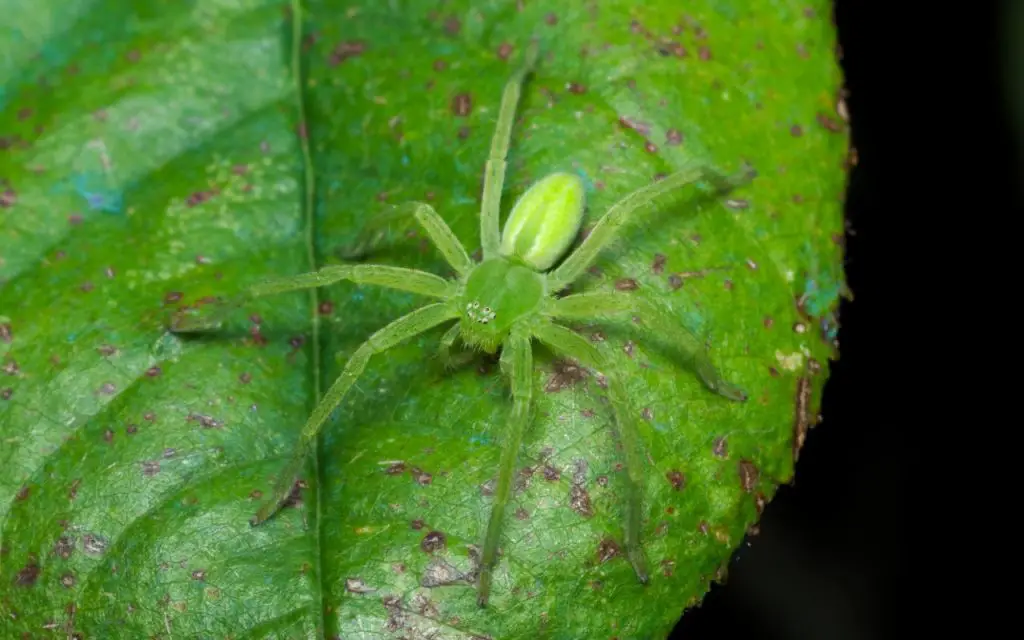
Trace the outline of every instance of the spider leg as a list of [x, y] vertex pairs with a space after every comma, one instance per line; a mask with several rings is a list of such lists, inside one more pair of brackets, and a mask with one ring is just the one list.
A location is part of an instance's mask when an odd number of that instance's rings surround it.
[[216, 310], [207, 315], [191, 310], [176, 314], [171, 323], [170, 330], [179, 334], [217, 328], [226, 315], [253, 299], [264, 296], [331, 285], [346, 280], [359, 284], [368, 284], [415, 293], [435, 298], [448, 299], [454, 294], [453, 284], [439, 276], [418, 270], [380, 265], [328, 265], [314, 272], [272, 279], [252, 285], [240, 294], [217, 306]]
[[691, 363], [696, 373], [710, 390], [731, 400], [743, 402], [747, 399], [747, 394], [738, 387], [726, 381], [713, 365], [702, 342], [688, 329], [660, 306], [641, 296], [634, 294], [594, 292], [571, 295], [552, 301], [547, 312], [552, 318], [570, 320], [591, 320], [602, 315], [636, 313], [654, 334], [667, 340]]
[[438, 351], [438, 356], [442, 363], [445, 369], [454, 369], [469, 362], [473, 355], [469, 353], [463, 353], [457, 356], [451, 356], [451, 350], [460, 335], [460, 324], [456, 323], [442, 336]]
[[533, 71], [538, 55], [538, 48], [535, 42], [531, 42], [526, 51], [524, 64], [514, 73], [505, 86], [496, 126], [492, 139], [489, 155], [485, 168], [481, 210], [481, 241], [484, 261], [499, 255], [500, 236], [499, 221], [501, 195], [507, 163], [506, 161], [515, 114], [523, 83], [527, 75]]
[[632, 217], [635, 213], [661, 195], [703, 179], [711, 180], [720, 194], [749, 182], [753, 177], [752, 172], [747, 171], [731, 176], [725, 176], [707, 167], [693, 166], [671, 174], [660, 180], [635, 190], [618, 201], [602, 216], [584, 240], [549, 276], [549, 290], [558, 291], [575, 281], [592, 263], [597, 256], [613, 239], [616, 234]]
[[259, 525], [276, 513], [290, 495], [295, 480], [301, 471], [312, 444], [331, 413], [341, 402], [363, 371], [371, 356], [385, 351], [448, 320], [459, 317], [451, 304], [441, 302], [424, 306], [390, 323], [373, 334], [353, 353], [346, 363], [340, 375], [324, 395], [308, 419], [300, 434], [299, 442], [291, 459], [279, 476], [272, 495], [261, 507], [251, 522], [253, 526]]
[[460, 275], [465, 275], [472, 267], [472, 262], [464, 247], [435, 209], [428, 204], [420, 202], [410, 202], [398, 206], [369, 220], [364, 227], [355, 243], [341, 251], [339, 257], [345, 260], [357, 260], [365, 257], [386, 234], [391, 225], [397, 223], [403, 227], [413, 219], [420, 225], [451, 267]]
[[532, 328], [533, 336], [556, 352], [575, 359], [584, 365], [603, 372], [608, 382], [609, 398], [616, 418], [617, 430], [625, 455], [625, 465], [627, 488], [627, 498], [625, 532], [625, 544], [628, 557], [640, 582], [646, 585], [649, 579], [646, 560], [641, 544], [642, 512], [644, 476], [643, 469], [644, 458], [641, 449], [640, 437], [635, 422], [635, 414], [619, 376], [614, 374], [602, 354], [586, 339], [565, 327], [549, 322], [541, 321]]
[[525, 429], [529, 422], [532, 407], [533, 367], [529, 332], [515, 328], [503, 347], [501, 358], [501, 369], [510, 380], [513, 399], [513, 407], [501, 453], [497, 486], [485, 536], [480, 567], [477, 602], [480, 607], [486, 607], [489, 597], [493, 571], [506, 507], [510, 496], [515, 466]]

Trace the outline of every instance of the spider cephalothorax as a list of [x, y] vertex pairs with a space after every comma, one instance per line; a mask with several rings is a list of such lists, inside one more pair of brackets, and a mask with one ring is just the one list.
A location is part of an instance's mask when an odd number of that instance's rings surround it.
[[[644, 459], [634, 421], [636, 417], [619, 375], [589, 341], [560, 324], [565, 321], [594, 320], [619, 313], [641, 317], [644, 325], [674, 346], [709, 389], [728, 399], [745, 401], [746, 395], [719, 375], [707, 357], [702, 343], [670, 314], [642, 296], [626, 292], [593, 292], [554, 297], [579, 278], [631, 216], [658, 196], [701, 179], [709, 179], [723, 190], [745, 183], [753, 174], [747, 173], [727, 178], [699, 165], [685, 168], [628, 194], [606, 212], [574, 250], [565, 255], [579, 231], [584, 211], [584, 187], [577, 176], [557, 172], [535, 183], [513, 206], [503, 232], [499, 234], [499, 210], [512, 123], [523, 81], [538, 59], [535, 45], [528, 49], [526, 63], [506, 84], [485, 173], [481, 210], [482, 261], [475, 263], [441, 217], [426, 203], [413, 203], [370, 222], [367, 228], [408, 215], [419, 223], [456, 274], [452, 280], [418, 270], [371, 264], [329, 265], [311, 273], [277, 279], [254, 285], [221, 310], [235, 308], [253, 297], [329, 285], [343, 280], [407, 291], [437, 299], [379, 329], [350, 356], [342, 372], [317, 405], [303, 429], [294, 455], [279, 477], [273, 493], [253, 519], [254, 526], [266, 520], [285, 503], [314, 440], [333, 409], [344, 399], [372, 356], [435, 327], [454, 321], [441, 339], [440, 356], [450, 363], [450, 350], [457, 341], [489, 353], [500, 352], [502, 374], [510, 381], [513, 406], [502, 450], [492, 508], [484, 538], [478, 582], [478, 602], [484, 607], [489, 596], [505, 508], [508, 503], [518, 450], [531, 414], [534, 375], [531, 343], [536, 340], [558, 354], [605, 373], [623, 452], [626, 484], [625, 549], [639, 580], [647, 582], [648, 574], [640, 538]], [[218, 318], [185, 314], [171, 325], [176, 332], [193, 331], [218, 325]]]
[[459, 326], [460, 337], [467, 345], [479, 348], [488, 353], [494, 353], [507, 336], [516, 322], [537, 312], [546, 294], [544, 276], [527, 266], [499, 256], [479, 264], [468, 274], [457, 303], [462, 316]]

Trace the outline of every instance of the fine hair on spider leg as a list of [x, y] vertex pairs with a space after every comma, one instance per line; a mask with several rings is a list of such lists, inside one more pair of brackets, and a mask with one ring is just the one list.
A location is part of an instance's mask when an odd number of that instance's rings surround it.
[[[555, 294], [579, 278], [627, 222], [659, 196], [706, 178], [726, 190], [745, 184], [753, 176], [748, 172], [728, 178], [708, 167], [689, 166], [625, 195], [601, 216], [586, 238], [563, 258], [579, 230], [585, 209], [583, 181], [568, 173], [555, 173], [536, 182], [515, 203], [503, 229], [499, 227], [501, 200], [513, 124], [523, 86], [539, 58], [536, 42], [527, 47], [522, 64], [505, 83], [485, 170], [480, 206], [481, 261], [475, 262], [439, 214], [429, 204], [414, 202], [393, 211], [381, 220], [368, 222], [351, 254], [363, 259], [378, 237], [380, 226], [402, 219], [418, 224], [455, 274], [452, 278], [400, 267], [364, 263], [328, 265], [310, 273], [281, 277], [252, 285], [232, 300], [232, 310], [263, 296], [334, 285], [344, 281], [356, 286], [371, 285], [418, 294], [432, 301], [378, 329], [348, 358], [340, 374], [316, 405], [272, 491], [252, 521], [257, 526], [272, 517], [287, 500], [321, 429], [375, 355], [454, 320], [438, 342], [437, 357], [448, 367], [459, 366], [467, 354], [451, 354], [457, 343], [467, 351], [500, 355], [500, 374], [508, 383], [512, 402], [498, 458], [497, 481], [484, 531], [475, 599], [481, 608], [488, 605], [499, 562], [498, 552], [519, 450], [533, 414], [533, 340], [606, 375], [609, 381], [609, 398], [619, 439], [623, 444], [625, 475], [624, 535], [626, 555], [640, 583], [651, 579], [642, 547], [644, 458], [634, 410], [618, 372], [588, 340], [556, 322], [563, 320], [598, 321], [610, 314], [638, 311], [648, 329], [667, 337], [674, 350], [689, 362], [706, 387], [724, 400], [744, 401], [747, 394], [727, 381], [711, 363], [701, 342], [674, 317], [642, 297], [590, 292], [558, 298]], [[172, 331], [186, 333], [214, 328], [215, 324], [199, 313], [172, 327]]]

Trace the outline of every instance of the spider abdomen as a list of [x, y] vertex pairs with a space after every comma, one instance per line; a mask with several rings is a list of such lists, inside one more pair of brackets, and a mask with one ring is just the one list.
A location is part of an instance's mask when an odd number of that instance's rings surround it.
[[521, 196], [512, 209], [502, 234], [500, 251], [501, 255], [518, 260], [538, 271], [547, 271], [566, 251], [578, 233], [584, 215], [585, 193], [582, 181], [577, 175], [561, 172], [549, 175], [535, 183]]

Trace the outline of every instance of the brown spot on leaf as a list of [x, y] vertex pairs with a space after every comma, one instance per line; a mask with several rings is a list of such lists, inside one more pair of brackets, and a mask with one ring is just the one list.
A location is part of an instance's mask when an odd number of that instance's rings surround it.
[[502, 60], [507, 60], [510, 56], [514, 49], [513, 45], [507, 42], [503, 42], [497, 49], [497, 56]]
[[548, 481], [556, 481], [560, 479], [560, 471], [556, 468], [550, 465], [544, 465], [543, 470], [542, 469], [544, 478]]
[[410, 522], [410, 527], [414, 530], [420, 530], [425, 526], [425, 522], [421, 519], [416, 519]]
[[746, 492], [752, 492], [757, 483], [759, 475], [758, 470], [754, 464], [747, 460], [740, 460], [738, 464], [738, 472], [740, 479], [742, 489]]
[[644, 407], [641, 413], [642, 417], [647, 421], [653, 420], [654, 415], [652, 409], [649, 407]]
[[214, 428], [218, 428], [223, 426], [223, 422], [220, 421], [211, 416], [200, 414], [189, 414], [186, 419], [189, 421], [197, 421], [202, 427], [207, 429]]
[[461, 30], [461, 22], [456, 16], [452, 15], [445, 20], [444, 27], [446, 33], [450, 36], [457, 36]]
[[74, 574], [71, 572], [66, 572], [61, 575], [60, 580], [61, 584], [66, 588], [70, 588], [73, 587], [76, 581]]
[[364, 41], [352, 40], [338, 43], [333, 49], [329, 59], [329, 65], [335, 66], [350, 58], [359, 56], [366, 50], [366, 44]]
[[41, 571], [41, 568], [35, 557], [30, 555], [28, 564], [17, 573], [14, 580], [16, 586], [30, 587], [35, 584]]
[[465, 117], [470, 114], [472, 107], [472, 101], [469, 93], [464, 92], [455, 95], [452, 99], [451, 104], [451, 110], [454, 115], [458, 117]]
[[360, 594], [369, 593], [375, 591], [375, 589], [368, 587], [363, 579], [356, 577], [354, 578], [346, 578], [345, 583], [345, 588], [348, 592]]
[[432, 474], [416, 467], [413, 467], [410, 471], [412, 476], [418, 484], [425, 486], [432, 483]]
[[666, 477], [671, 484], [674, 490], [681, 491], [685, 486], [685, 476], [680, 470], [672, 470], [666, 473]]
[[584, 517], [589, 517], [593, 515], [593, 510], [589, 494], [583, 486], [578, 484], [573, 484], [570, 488], [570, 505], [573, 510]]
[[715, 457], [724, 458], [728, 457], [727, 437], [721, 436], [714, 440], [712, 452]]
[[12, 397], [13, 393], [13, 389], [9, 387], [0, 390], [0, 399], [8, 400]]
[[797, 393], [793, 429], [793, 449], [794, 463], [798, 460], [800, 451], [804, 445], [808, 431], [812, 422], [810, 414], [811, 384], [809, 376], [802, 376], [797, 382]]
[[431, 531], [425, 535], [420, 544], [421, 549], [425, 552], [432, 553], [438, 550], [445, 548], [446, 544], [446, 538], [444, 534], [438, 531]]
[[659, 275], [663, 273], [664, 269], [667, 259], [665, 255], [658, 253], [660, 254], [655, 254], [654, 258], [652, 262], [651, 269], [653, 273]]
[[5, 373], [10, 376], [14, 376], [18, 374], [20, 369], [16, 360], [15, 360], [8, 355], [5, 358], [5, 363], [1, 369]]
[[525, 520], [529, 519], [529, 514], [524, 508], [520, 507], [515, 511], [515, 517], [519, 520]]
[[661, 561], [662, 572], [665, 577], [671, 577], [673, 574], [675, 565], [675, 561], [666, 559]]
[[583, 380], [586, 376], [585, 370], [572, 361], [562, 359], [553, 362], [553, 372], [545, 387], [545, 392], [550, 393], [554, 393], [570, 387]]
[[0, 323], [0, 341], [7, 343], [11, 343], [13, 334], [12, 331], [12, 324], [4, 322], [6, 323]]
[[68, 559], [73, 553], [75, 546], [75, 540], [73, 537], [63, 536], [56, 541], [53, 550], [53, 554], [63, 559]]
[[405, 472], [406, 468], [406, 464], [403, 462], [394, 462], [383, 471], [388, 475], [400, 475]]
[[597, 549], [597, 555], [599, 563], [603, 563], [621, 554], [620, 546], [613, 540], [609, 538], [603, 538], [600, 542]]
[[27, 485], [23, 485], [16, 494], [15, 499], [17, 501], [25, 501], [30, 496], [31, 492], [31, 487]]
[[712, 59], [712, 53], [709, 47], [705, 46], [701, 46], [698, 51], [698, 55], [700, 60], [705, 61]]
[[757, 515], [760, 516], [762, 515], [767, 502], [766, 497], [762, 492], [758, 492], [755, 497], [755, 507]]
[[558, 23], [558, 18], [556, 14], [551, 12], [545, 15], [545, 23], [552, 26]]
[[191, 572], [191, 578], [194, 580], [200, 581], [204, 580], [206, 575], [205, 570], [201, 569], [196, 569]]
[[307, 484], [303, 479], [299, 479], [294, 482], [291, 490], [288, 496], [282, 504], [282, 508], [297, 508], [303, 504], [303, 490], [309, 486]]
[[840, 132], [843, 130], [843, 126], [837, 121], [825, 114], [819, 112], [816, 117], [818, 123], [830, 132]]

